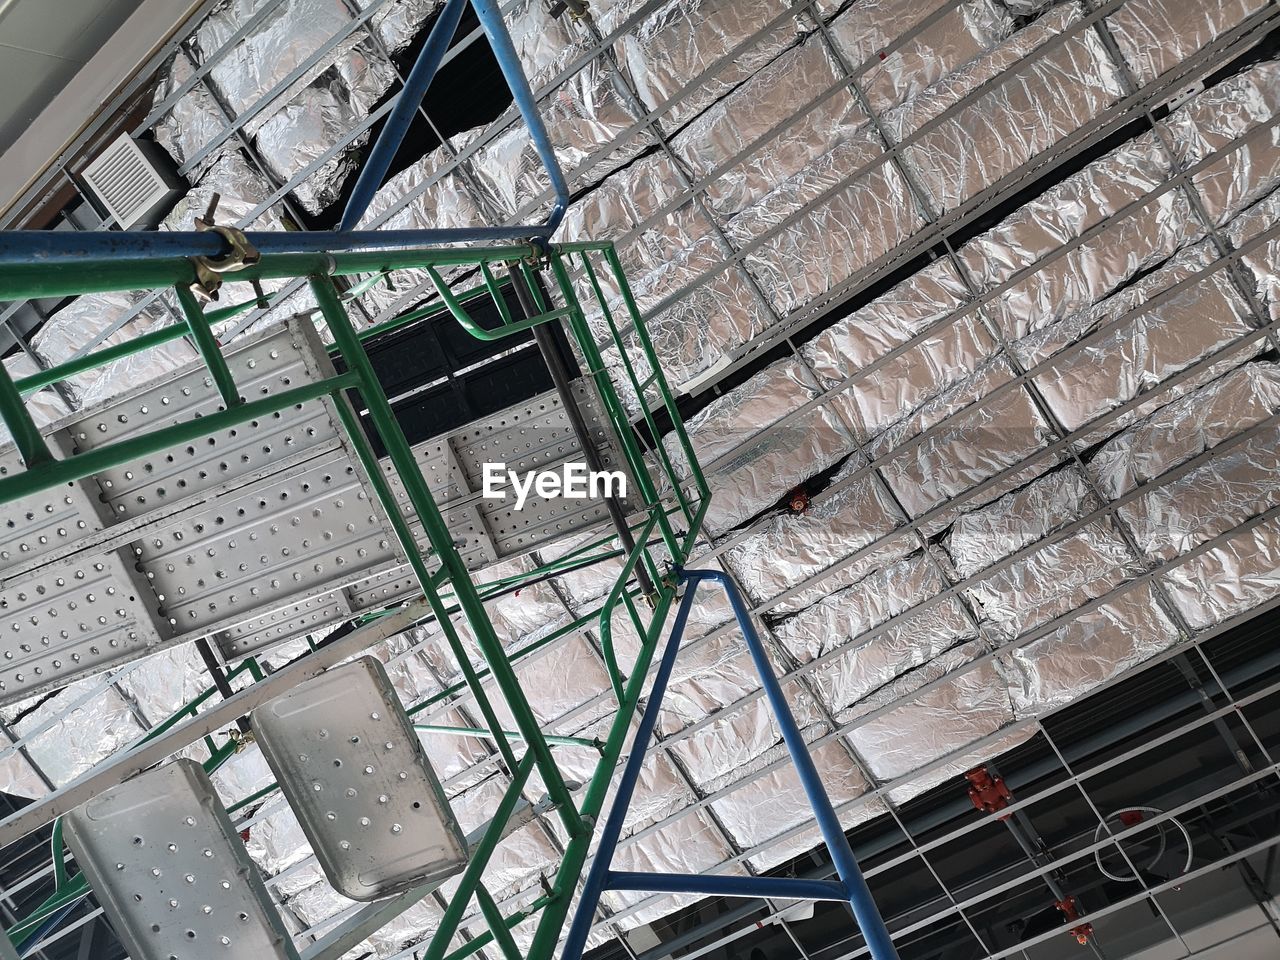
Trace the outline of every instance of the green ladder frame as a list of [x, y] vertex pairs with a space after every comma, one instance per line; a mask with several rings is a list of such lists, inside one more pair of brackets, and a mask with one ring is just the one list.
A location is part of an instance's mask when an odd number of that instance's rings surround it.
[[[14, 381], [0, 365], [0, 413], [27, 468], [0, 480], [0, 504], [322, 397], [332, 397], [344, 430], [463, 674], [462, 682], [409, 709], [411, 716], [469, 687], [511, 781], [424, 955], [425, 960], [461, 960], [493, 942], [508, 960], [523, 960], [510, 931], [517, 925], [538, 918], [527, 960], [550, 960], [588, 857], [592, 836], [679, 586], [672, 572], [688, 559], [709, 505], [709, 490], [613, 245], [578, 242], [564, 245], [415, 249], [324, 254], [270, 254], [226, 278], [235, 281], [306, 277], [331, 336], [330, 354], [343, 361], [347, 372], [247, 403], [240, 396], [211, 327], [263, 304], [262, 296], [207, 312], [193, 293], [194, 266], [188, 259], [155, 255], [94, 261], [72, 271], [38, 263], [0, 267], [0, 300], [173, 288], [186, 320]], [[612, 534], [524, 574], [478, 585], [472, 581], [364, 349], [365, 340], [446, 310], [473, 336], [492, 341], [551, 321], [567, 323], [636, 484], [635, 547], [629, 551], [609, 550]], [[23, 396], [72, 376], [185, 335], [192, 339], [222, 400], [220, 411], [61, 460], [55, 459], [24, 406]], [[577, 802], [549, 747], [572, 739], [545, 736], [517, 679], [512, 663], [593, 621], [598, 622], [601, 651], [618, 708], [606, 737], [594, 744], [602, 756]], [[543, 895], [513, 915], [504, 916], [481, 880], [530, 775], [536, 770], [546, 786], [549, 801], [569, 837], [561, 865]], [[527, 581], [626, 554], [622, 570], [600, 609], [508, 655], [483, 606], [486, 599]], [[357, 333], [343, 303], [395, 270], [426, 269], [437, 289], [438, 301]], [[660, 476], [651, 475], [645, 452], [607, 369], [576, 290], [584, 284], [606, 325], [651, 437], [661, 436], [652, 408], [666, 410], [684, 463], [680, 471], [665, 444], [656, 442], [651, 456]], [[357, 391], [429, 541], [434, 570], [422, 555], [356, 414], [344, 394]], [[613, 618], [621, 609], [642, 641], [636, 662], [623, 671], [613, 644]], [[501, 289], [520, 275], [539, 313], [522, 319], [512, 318]], [[489, 929], [450, 954], [447, 949], [474, 899]], [[456, 295], [437, 272], [444, 267], [477, 267], [483, 283]], [[475, 669], [451, 619], [460, 611], [470, 626], [487, 666]], [[466, 309], [479, 296], [491, 299], [503, 321], [495, 330], [480, 327]], [[515, 720], [516, 731], [504, 731], [482, 682], [491, 676]], [[627, 314], [621, 327], [602, 288], [601, 276], [612, 279]], [[71, 898], [75, 881], [56, 868], [59, 906]], [[629, 354], [624, 335], [632, 332], [644, 362], [644, 379]], [[628, 583], [641, 568], [654, 587], [647, 597]], [[10, 936], [24, 937], [50, 910], [16, 924]], [[340, 294], [333, 276], [365, 277]], [[272, 786], [232, 805], [234, 811], [266, 797]], [[458, 734], [482, 732], [426, 727]], [[545, 296], [540, 277], [551, 279]], [[519, 757], [512, 741], [526, 745]]]

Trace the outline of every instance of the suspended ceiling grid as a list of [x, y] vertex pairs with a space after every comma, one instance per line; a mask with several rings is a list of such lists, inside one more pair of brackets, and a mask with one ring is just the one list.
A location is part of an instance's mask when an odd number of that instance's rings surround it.
[[[1031, 735], [1042, 712], [1270, 602], [1274, 402], [1272, 299], [1274, 70], [1267, 64], [1227, 77], [1165, 116], [1166, 102], [1259, 41], [1275, 10], [1264, 4], [953, 5], [694, 4], [596, 4], [593, 22], [548, 22], [532, 7], [514, 10], [513, 29], [576, 187], [594, 187], [575, 206], [564, 235], [615, 238], [672, 374], [699, 402], [694, 438], [718, 488], [709, 552], [729, 566], [773, 629], [772, 638], [851, 824]], [[270, 230], [284, 211], [316, 212], [352, 167], [352, 151], [387, 106], [369, 111], [395, 77], [382, 53], [410, 37], [430, 4], [371, 4], [361, 12], [296, 3], [263, 3], [195, 27], [145, 123], [199, 185], [167, 220], [182, 229], [217, 189], [225, 214]], [[721, 610], [705, 609], [707, 636], [684, 652], [645, 808], [622, 855], [674, 867], [763, 869], [810, 845], [804, 810]], [[385, 186], [366, 225], [432, 226], [528, 217], [548, 200], [523, 134], [507, 120], [459, 135]], [[191, 658], [180, 651], [120, 671], [119, 689], [88, 680], [21, 719], [13, 736], [55, 784], [132, 739], [199, 683]], [[270, 805], [249, 817], [250, 844], [306, 939], [345, 908], [320, 879], [288, 816]], [[135, 302], [81, 299], [33, 337], [31, 362], [57, 362], [95, 338], [142, 330], [168, 310], [162, 297]], [[584, 611], [605, 580], [581, 574], [499, 611], [513, 640]], [[434, 743], [461, 810], [481, 810], [499, 775], [483, 744]], [[392, 644], [405, 702], [427, 695], [453, 671], [427, 636]], [[609, 709], [601, 675], [543, 705], [556, 732], [573, 731]], [[508, 899], [556, 854], [554, 827], [537, 823], [513, 848]], [[50, 412], [190, 359], [179, 346], [143, 367], [111, 370], [68, 397], [42, 396]], [[591, 638], [578, 635], [527, 668], [530, 676], [593, 664]], [[366, 297], [367, 317], [384, 319], [422, 294], [420, 277]], [[832, 305], [912, 267], [914, 276], [833, 323]], [[1072, 179], [1011, 211], [1017, 190], [1100, 153]], [[816, 478], [814, 504], [802, 519], [772, 509], [789, 488]], [[34, 794], [47, 789], [20, 751], [7, 751], [11, 783]], [[393, 953], [431, 925], [427, 908], [374, 946]], [[622, 926], [671, 911], [673, 903], [610, 905]], [[249, 759], [222, 784], [229, 802], [256, 789]], [[719, 379], [726, 395], [707, 404], [701, 382]], [[754, 813], [762, 790], [777, 801], [767, 818]], [[306, 307], [296, 295], [275, 316]], [[1115, 151], [1096, 146], [1119, 130]]]

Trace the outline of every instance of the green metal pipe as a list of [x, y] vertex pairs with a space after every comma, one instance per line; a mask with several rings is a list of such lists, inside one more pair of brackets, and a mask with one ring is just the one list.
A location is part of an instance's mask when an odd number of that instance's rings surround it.
[[[359, 374], [361, 395], [409, 498], [453, 588], [457, 601], [471, 626], [482, 654], [533, 757], [570, 836], [585, 831], [566, 785], [496, 633], [467, 570], [378, 381], [377, 377], [328, 276], [312, 277], [313, 293], [348, 367]], [[432, 583], [423, 586], [438, 615], [443, 613]], [[393, 498], [387, 497], [388, 513], [398, 515], [400, 511]], [[460, 666], [469, 669], [469, 659], [459, 645]], [[484, 695], [478, 684], [473, 689], [478, 699]], [[448, 617], [442, 616], [442, 626], [448, 628]]]
[[349, 372], [331, 378], [291, 389], [223, 411], [123, 440], [61, 460], [45, 463], [0, 480], [0, 503], [9, 502], [63, 483], [68, 483], [193, 440], [202, 438], [248, 421], [358, 385], [359, 379], [355, 373]]
[[7, 427], [28, 470], [53, 463], [54, 459], [38, 428], [32, 419], [18, 389], [4, 365], [0, 362], [0, 418]]
[[[460, 727], [444, 725], [424, 724], [414, 724], [414, 728], [421, 731], [439, 734], [456, 736], [485, 737], [489, 736], [489, 731], [476, 727]], [[591, 739], [579, 737], [543, 734], [549, 744], [556, 745], [585, 747], [594, 749], [599, 747], [599, 743]], [[523, 738], [518, 732], [504, 731], [505, 735], [513, 739], [522, 740]]]
[[[487, 330], [476, 324], [467, 311], [452, 293], [445, 282], [433, 268], [428, 268], [428, 272], [441, 299], [458, 322], [473, 338], [488, 342], [492, 342], [556, 319], [568, 316], [569, 307], [544, 312], [536, 316], [513, 322], [506, 322], [496, 330]], [[507, 318], [510, 316], [504, 305], [499, 311]], [[495, 300], [500, 302], [501, 298], [495, 296]]]
[[660, 365], [654, 348], [616, 251], [611, 243], [603, 247], [603, 253], [613, 272], [642, 348], [650, 361], [664, 404], [672, 416], [672, 426], [690, 467], [692, 476], [701, 497], [705, 500], [709, 497], [710, 491], [677, 408], [674, 398]]
[[189, 287], [179, 285], [174, 289], [186, 320], [188, 329], [222, 399], [225, 408], [230, 409], [243, 403], [224, 356], [199, 303]]
[[[642, 454], [638, 448], [629, 420], [622, 408], [584, 315], [562, 258], [553, 254], [550, 264], [569, 309], [568, 320], [586, 360], [601, 400], [609, 417], [635, 480], [640, 489], [640, 498], [647, 509], [661, 505]], [[678, 548], [673, 531], [663, 511], [657, 514], [660, 531], [671, 555], [677, 556]]]
[[515, 942], [507, 923], [500, 910], [485, 886], [481, 883], [476, 887], [475, 895], [482, 914], [488, 926], [488, 930], [493, 936], [506, 960], [524, 960]]
[[[583, 252], [580, 257], [589, 282], [614, 341], [619, 347], [619, 352], [625, 371], [635, 390], [643, 417], [655, 441], [656, 451], [687, 520], [692, 520], [692, 509], [683, 491], [681, 482], [664, 444], [659, 441], [660, 433], [644, 396], [644, 388], [639, 381], [627, 350], [622, 349], [622, 338], [587, 253]], [[654, 372], [646, 383], [655, 383], [660, 369], [655, 357], [649, 357], [649, 363]], [[663, 400], [670, 399], [669, 393]]]
[[[461, 921], [474, 891], [478, 888], [484, 871], [502, 835], [502, 831], [497, 825], [504, 824], [510, 819], [526, 782], [535, 765], [536, 759], [531, 749], [513, 771], [512, 780], [492, 817], [493, 828], [488, 830], [472, 852], [470, 860], [447, 907], [435, 934], [432, 938], [422, 960], [441, 960]], [[590, 839], [590, 832], [578, 834]]]
[[25, 395], [78, 374], [107, 364], [113, 361], [179, 338], [187, 331], [184, 324], [172, 324], [100, 350], [70, 360], [17, 381], [15, 386]]
[[[446, 956], [444, 960], [465, 960], [473, 955], [493, 941], [493, 936], [487, 931], [481, 931], [463, 946]], [[544, 895], [537, 898], [526, 907], [514, 913], [506, 919], [507, 929], [513, 929], [544, 908], [553, 898]]]
[[641, 555], [647, 550], [649, 537], [656, 523], [660, 508], [656, 508], [651, 514], [635, 546], [630, 553], [601, 610], [599, 622], [600, 644], [615, 697], [621, 702], [623, 695], [622, 679], [617, 660], [612, 637], [612, 616], [625, 590], [625, 586]]

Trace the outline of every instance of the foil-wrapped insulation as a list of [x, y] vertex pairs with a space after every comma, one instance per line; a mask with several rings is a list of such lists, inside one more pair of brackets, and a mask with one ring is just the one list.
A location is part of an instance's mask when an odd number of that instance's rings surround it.
[[1145, 484], [1280, 412], [1280, 370], [1273, 363], [1248, 363], [1188, 396], [1170, 404], [1116, 436], [1098, 449], [1089, 459], [1089, 468], [1100, 491], [1109, 498], [1116, 499]]
[[1275, 600], [1280, 593], [1280, 521], [1273, 517], [1228, 537], [1224, 542], [1193, 557], [1170, 570], [1164, 578], [1174, 602], [1182, 616], [1193, 629], [1206, 628]]
[[[453, 155], [441, 146], [393, 176], [375, 193], [359, 225], [359, 229], [418, 230], [458, 227], [480, 226], [490, 222], [468, 179], [472, 169], [467, 161], [444, 174], [440, 172], [452, 164]], [[360, 299], [369, 315], [375, 319], [381, 318], [399, 304], [435, 292], [429, 277], [424, 270], [408, 269], [395, 271], [361, 295]], [[455, 138], [455, 149], [460, 149], [466, 138]]]
[[957, 253], [967, 272], [980, 291], [1005, 286], [985, 307], [1008, 341], [1017, 341], [1043, 327], [1097, 303], [1129, 278], [1158, 264], [1200, 234], [1184, 192], [1174, 188], [1149, 199], [1169, 178], [1169, 159], [1157, 139], [1149, 133], [1135, 138], [1070, 176], [1005, 218], [1000, 224], [964, 245]]
[[119, 692], [100, 677], [91, 677], [68, 685], [30, 710], [13, 725], [13, 733], [19, 737], [31, 736], [24, 745], [30, 760], [57, 787], [66, 785], [99, 762], [130, 747], [144, 735], [145, 730]]
[[[1076, 430], [1110, 410], [1137, 399], [1181, 371], [1255, 330], [1250, 309], [1236, 291], [1227, 271], [1220, 269], [1194, 279], [1215, 257], [1208, 241], [1177, 254], [1168, 264], [1098, 305], [1031, 336], [1018, 346], [1018, 353], [1029, 362], [1044, 363], [1044, 371], [1035, 377], [1036, 385], [1052, 412], [1068, 430]], [[1174, 396], [1194, 388], [1194, 383], [1184, 381], [1176, 386]], [[1224, 362], [1230, 365], [1241, 363], [1248, 355], [1239, 353]], [[1215, 375], [1210, 369], [1197, 378], [1201, 383]], [[1173, 397], [1162, 395], [1155, 403], [1167, 402]]]
[[[858, 703], [896, 678], [935, 660], [951, 648], [974, 639], [974, 629], [957, 600], [949, 597], [913, 613], [912, 608], [938, 595], [946, 585], [934, 564], [918, 552], [894, 564], [890, 564], [775, 625], [774, 632], [780, 644], [801, 664], [822, 660], [808, 675], [808, 683], [838, 723], [859, 715]], [[862, 635], [893, 620], [892, 625], [867, 638]]]
[[835, 322], [802, 347], [802, 355], [826, 391], [836, 389], [887, 354], [939, 324], [967, 301], [967, 289], [948, 259], [939, 259], [861, 308]]
[[[1226, 375], [1193, 394], [1163, 408], [1100, 448], [1089, 464], [1110, 496], [1119, 496], [1149, 484], [1150, 489], [1118, 508], [1138, 545], [1152, 561], [1169, 561], [1276, 505], [1275, 477], [1280, 474], [1280, 462], [1275, 455], [1277, 427], [1269, 422], [1280, 409], [1280, 371], [1273, 363], [1251, 363]], [[1251, 429], [1251, 434], [1235, 442], [1195, 468], [1162, 482], [1165, 473]]]
[[[861, 0], [829, 23], [830, 34], [846, 63], [855, 69], [868, 62], [874, 64], [857, 78], [873, 110], [879, 114], [918, 95], [934, 83], [995, 47], [1013, 32], [1012, 18], [991, 0], [939, 4], [909, 0]], [[884, 52], [907, 33], [913, 34], [892, 51]], [[947, 8], [941, 16], [933, 16], [940, 6]]]
[[[769, 843], [775, 838], [810, 821], [811, 808], [793, 763], [784, 761], [765, 774], [756, 776], [709, 805], [738, 848], [745, 851], [764, 846], [760, 853], [747, 857], [747, 862], [754, 870], [767, 870], [822, 844], [822, 837], [816, 828], [805, 829], [777, 843]], [[811, 750], [812, 760], [845, 829], [850, 829], [884, 812], [884, 804], [877, 800], [855, 805], [841, 813], [840, 808], [849, 805], [869, 789], [867, 781], [843, 744], [837, 741], [829, 741]]]
[[[551, 142], [572, 191], [599, 183], [605, 176], [657, 143], [648, 131], [632, 129], [639, 119], [628, 91], [628, 82], [609, 52], [592, 54], [597, 40], [587, 26], [571, 17], [552, 18], [536, 0], [520, 0], [506, 17], [513, 44], [532, 87], [542, 96], [538, 107]], [[550, 191], [550, 181], [522, 119], [513, 107], [490, 127], [502, 131], [475, 154], [475, 167], [485, 185], [506, 211], [524, 222], [546, 215], [551, 201], [530, 203]], [[547, 92], [548, 85], [557, 81], [555, 88]]]
[[[436, 14], [444, 4], [444, 0], [388, 0], [376, 11], [370, 21], [374, 29], [386, 50], [393, 54], [410, 45], [419, 34], [428, 20]], [[356, 7], [363, 11], [373, 5], [374, 0], [354, 0]]]
[[[782, 0], [671, 0], [648, 13], [613, 44], [619, 62], [624, 65], [646, 110], [657, 113], [666, 130], [675, 130], [757, 72], [796, 41], [800, 25]], [[594, 13], [600, 32], [609, 37], [643, 5], [642, 0], [619, 0]]]
[[[692, 874], [707, 872], [731, 859], [732, 851], [720, 832], [705, 812], [694, 807], [683, 816], [646, 835], [643, 841], [619, 846], [612, 859], [612, 868], [622, 871]], [[666, 916], [680, 907], [699, 899], [697, 895], [681, 894], [661, 898], [629, 915], [624, 922], [630, 927]], [[601, 899], [611, 909], [620, 910], [651, 897], [649, 893], [634, 891], [607, 891]], [[746, 876], [746, 870], [739, 864], [718, 867], [714, 872], [721, 875]]]
[[251, 219], [250, 215], [273, 193], [270, 183], [237, 152], [228, 152], [209, 168], [206, 172], [178, 202], [163, 220], [162, 229], [176, 231], [191, 231], [196, 229], [195, 220], [205, 214], [213, 193], [220, 195], [215, 217], [217, 222], [259, 231], [282, 230], [283, 226], [273, 205]]
[[[537, 880], [540, 871], [553, 872], [561, 856], [540, 824], [532, 822], [511, 834], [498, 844], [484, 874], [485, 885], [495, 898], [500, 898]], [[475, 830], [491, 820], [509, 785], [507, 778], [499, 774], [493, 774], [451, 801], [451, 806], [465, 834]], [[444, 884], [440, 891], [447, 898], [452, 898], [456, 892], [460, 877], [456, 875]]]
[[[597, 184], [605, 176], [656, 143], [651, 134], [643, 130], [631, 131], [637, 120], [621, 87], [616, 67], [601, 55], [559, 85], [550, 97], [540, 102], [540, 112], [552, 145], [572, 192]], [[550, 209], [550, 181], [523, 120], [510, 111], [494, 123], [503, 131], [475, 153], [475, 164], [482, 181], [510, 214], [519, 214], [522, 221], [540, 218]], [[530, 204], [547, 194], [545, 200]]]
[[[949, 500], [1003, 473], [1003, 478], [983, 492], [983, 500], [966, 500], [957, 510], [969, 510], [1025, 483], [1044, 470], [1044, 465], [1031, 464], [1015, 469], [1047, 445], [1053, 434], [1029, 395], [1019, 386], [1006, 386], [1014, 374], [1003, 359], [996, 358], [978, 370], [974, 376], [943, 392], [874, 440], [867, 450], [873, 459], [880, 460], [881, 473], [903, 507], [912, 518], [944, 506]], [[930, 535], [946, 526], [955, 511], [945, 511], [924, 526]]]
[[882, 364], [873, 376], [856, 377], [838, 396], [839, 407], [862, 437], [877, 437], [951, 388], [962, 384], [996, 353], [997, 344], [985, 328], [979, 315], [971, 313], [958, 319], [908, 348]]
[[1158, 602], [1150, 583], [1141, 583], [1074, 618], [1070, 622], [1030, 644], [1011, 650], [1000, 659], [1007, 679], [1015, 713], [1019, 718], [1039, 716], [1074, 700], [1171, 646], [1179, 639], [1178, 631]]
[[965, 588], [965, 594], [982, 622], [991, 627], [992, 634], [1008, 641], [1061, 616], [1109, 592], [1126, 580], [1140, 574], [1142, 567], [1111, 520], [1103, 518], [1020, 557]]
[[[777, 184], [797, 174], [834, 148], [836, 144], [854, 135], [867, 119], [849, 91], [841, 89], [801, 117], [795, 117], [797, 106], [819, 98], [838, 82], [839, 72], [820, 35], [814, 34], [754, 75], [750, 80], [701, 114], [671, 140], [671, 148], [692, 173], [695, 181], [709, 180], [705, 195], [710, 208], [726, 221], [769, 193]], [[725, 170], [720, 169], [762, 137], [768, 140]]]
[[969, 578], [1007, 556], [1044, 538], [1101, 506], [1086, 476], [1073, 464], [1051, 472], [996, 502], [958, 517], [943, 542], [953, 567], [960, 577]]
[[[85, 295], [73, 301], [50, 318], [31, 339], [32, 350], [50, 367], [63, 363], [99, 337], [103, 337], [97, 349], [124, 343], [142, 334], [180, 322], [159, 303], [153, 302], [137, 309], [144, 295], [128, 292], [110, 292]], [[68, 378], [65, 383], [85, 407], [92, 406], [135, 386], [157, 378], [198, 358], [195, 350], [183, 340], [177, 339]], [[136, 316], [126, 321], [126, 317], [136, 311]]]
[[[856, 440], [828, 404], [818, 403], [760, 438], [755, 436], [797, 409], [806, 406], [820, 395], [818, 385], [806, 368], [796, 360], [785, 360], [765, 369], [738, 388], [716, 400], [689, 422], [688, 433], [712, 491], [712, 502], [704, 521], [709, 532], [722, 532], [765, 509], [802, 480], [835, 464], [855, 450]], [[679, 447], [672, 435], [664, 439], [674, 463], [681, 463]]]
[[[179, 98], [152, 128], [155, 139], [180, 166], [195, 157], [204, 146], [217, 138], [227, 128], [227, 123], [213, 96], [201, 80]], [[179, 50], [161, 76], [153, 97], [153, 103], [158, 106], [194, 76], [195, 68], [185, 53]], [[189, 175], [197, 177], [221, 156], [225, 147], [212, 151], [195, 166]]]
[[[367, 942], [377, 958], [390, 957], [430, 937], [439, 926], [444, 913], [431, 898], [421, 900], [385, 925], [370, 933]], [[363, 956], [364, 950], [357, 946], [355, 957]]]
[[[1087, 123], [1126, 93], [1100, 37], [1092, 28], [1080, 26], [1081, 15], [1074, 5], [1062, 5], [1022, 29], [988, 53], [959, 68], [907, 103], [885, 112], [881, 120], [895, 141], [911, 140], [902, 151], [938, 210], [951, 210], [997, 182]], [[1067, 30], [1073, 31], [1064, 41], [1048, 43]]]
[[1150, 82], [1180, 64], [1222, 34], [1269, 5], [1266, 0], [1201, 0], [1195, 3], [1183, 3], [1178, 0], [1129, 0], [1104, 21], [1139, 84]]
[[[371, 39], [364, 39], [349, 48], [334, 62], [256, 127], [255, 147], [267, 169], [280, 183], [286, 183], [330, 150], [366, 117], [395, 80], [393, 65], [377, 52]], [[360, 150], [370, 137], [367, 129], [292, 189], [292, 194], [306, 211], [317, 214], [337, 200], [347, 177], [357, 169]]]
[[[734, 265], [699, 284], [653, 316], [652, 311], [667, 299], [690, 287], [725, 261], [730, 253], [697, 203], [683, 198], [683, 176], [666, 154], [652, 154], [636, 160], [571, 207], [562, 230], [566, 239], [617, 239], [618, 253], [639, 310], [651, 314], [645, 322], [669, 383], [676, 388], [704, 374], [734, 350], [768, 328], [773, 320], [761, 297], [741, 268]], [[621, 327], [627, 323], [626, 305], [607, 272], [597, 272], [611, 317]], [[599, 341], [610, 341], [611, 332], [594, 295], [583, 301], [588, 321]], [[607, 354], [611, 367], [622, 367], [611, 342]]]
[[1280, 217], [1280, 190], [1245, 211], [1229, 224], [1225, 232], [1228, 240], [1235, 249], [1246, 249], [1240, 259], [1246, 267], [1245, 289], [1251, 297], [1256, 297], [1265, 316], [1273, 322], [1280, 314], [1280, 267], [1280, 239], [1276, 235]]
[[[1016, 720], [1004, 676], [992, 660], [961, 670], [987, 650], [980, 640], [957, 645], [880, 688], [860, 703], [854, 712], [859, 720], [845, 735], [870, 772], [880, 783], [901, 778], [946, 757], [954, 760], [890, 791], [890, 800], [899, 804], [1006, 748], [1002, 745], [989, 744], [975, 756], [964, 749], [1001, 731]], [[867, 716], [886, 707], [890, 708], [873, 716]]]
[[[280, 95], [276, 88], [344, 29], [353, 17], [344, 0], [283, 0], [272, 8], [259, 23], [214, 62], [208, 75], [236, 117], [253, 107], [269, 94]], [[227, 0], [206, 18], [193, 35], [194, 46], [201, 62], [210, 62], [264, 4], [264, 0]], [[306, 85], [333, 61], [322, 58], [294, 82]]]
[[[727, 235], [739, 248], [761, 241], [745, 256], [746, 267], [770, 298], [775, 312], [783, 316], [803, 307], [889, 253], [923, 224], [907, 185], [889, 161], [878, 136], [869, 122], [806, 169], [782, 182], [726, 224]], [[795, 213], [799, 219], [778, 230]]]
[[1280, 109], [1280, 63], [1270, 60], [1230, 78], [1196, 96], [1162, 121], [1175, 154], [1182, 167], [1195, 166], [1217, 151], [1230, 151], [1191, 176], [1208, 216], [1219, 226], [1271, 191], [1280, 180], [1280, 131], [1273, 121]]
[[[770, 609], [771, 616], [801, 609], [899, 559], [914, 549], [913, 539], [908, 533], [890, 536], [904, 520], [887, 493], [860, 461], [853, 459], [831, 478], [831, 493], [820, 495], [803, 515], [780, 513], [772, 517], [756, 532], [728, 551], [725, 558], [752, 601], [763, 604], [813, 578], [813, 582]], [[857, 553], [857, 560], [845, 562]]]
[[[58, 420], [72, 412], [62, 395], [52, 387], [46, 387], [32, 393], [24, 398], [25, 408], [38, 428]], [[6, 372], [11, 380], [17, 381], [42, 371], [30, 357], [22, 353], [16, 353], [2, 360]], [[7, 443], [11, 438], [8, 427], [0, 421], [0, 443]]]
[[[696, 785], [705, 793], [714, 792], [742, 777], [744, 773], [767, 766], [786, 755], [780, 728], [766, 699], [758, 697], [740, 706], [717, 712], [714, 720], [690, 735], [681, 738], [670, 747], [670, 752], [682, 765]], [[788, 685], [786, 692], [795, 718], [808, 742], [825, 733], [820, 712], [803, 685]], [[740, 638], [735, 636], [736, 646], [741, 651], [743, 664], [755, 680], [750, 659]]]
[[771, 326], [772, 317], [752, 282], [740, 268], [733, 267], [699, 286], [647, 321], [648, 331], [668, 382], [673, 389], [687, 388], [712, 370], [724, 364], [732, 354]]

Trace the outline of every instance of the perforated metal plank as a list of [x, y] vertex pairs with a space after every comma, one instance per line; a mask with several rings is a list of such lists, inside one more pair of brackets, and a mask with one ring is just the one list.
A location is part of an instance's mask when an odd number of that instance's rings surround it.
[[145, 654], [173, 635], [170, 626], [159, 613], [159, 602], [147, 583], [118, 551], [96, 556], [81, 555], [44, 566], [0, 584], [0, 621], [4, 630], [0, 642], [0, 702], [9, 702], [69, 682], [77, 677]]
[[195, 637], [216, 633], [327, 592], [395, 562], [397, 553], [355, 463], [344, 451], [335, 451], [212, 502], [207, 509], [149, 532], [134, 545], [137, 561], [160, 597], [163, 611], [178, 632]]
[[251, 721], [258, 743], [330, 882], [342, 895], [367, 902], [459, 872], [467, 862], [467, 844], [414, 730], [379, 661], [371, 656], [331, 669], [253, 711]]
[[[269, 471], [282, 459], [339, 437], [330, 400], [324, 398], [223, 430], [217, 434], [106, 470], [95, 475], [112, 515], [119, 519], [133, 518], [233, 484], [240, 478]], [[203, 364], [198, 362], [78, 415], [66, 426], [78, 451], [90, 450], [218, 411], [223, 405]], [[291, 317], [287, 322], [228, 350], [226, 360], [243, 398], [252, 401], [333, 375], [333, 368], [311, 323]]]
[[297, 960], [297, 956], [256, 870], [200, 764], [182, 758], [149, 771], [108, 790], [65, 816], [67, 843], [133, 960], [267, 960]]
[[[509, 469], [522, 474], [532, 470], [557, 469], [563, 464], [584, 462], [584, 455], [556, 393], [550, 391], [517, 408], [480, 420], [457, 432], [416, 445], [413, 450], [451, 531], [473, 570], [496, 560], [522, 555], [565, 536], [590, 528], [609, 515], [600, 501], [543, 498], [531, 493], [521, 510], [515, 510], [513, 495], [504, 500], [481, 497], [485, 463], [505, 463]], [[611, 428], [590, 385], [580, 379], [572, 384], [585, 420], [607, 469], [623, 471], [631, 491], [633, 480], [613, 440]], [[412, 516], [401, 483], [388, 463], [383, 465], [404, 514]], [[623, 499], [624, 511], [630, 512], [630, 500]]]
[[[13, 575], [33, 567], [56, 551], [75, 550], [93, 534], [103, 529], [107, 514], [91, 481], [79, 480], [6, 503], [2, 511], [4, 519], [0, 527], [0, 574]], [[21, 473], [24, 469], [21, 458], [11, 442], [0, 447], [0, 477]], [[71, 454], [72, 446], [66, 431], [58, 430], [46, 435], [46, 442], [56, 457], [65, 458]]]
[[349, 618], [354, 613], [345, 589], [341, 588], [327, 594], [311, 597], [248, 620], [216, 634], [214, 639], [225, 661], [235, 660], [283, 642], [307, 635], [323, 627]]

